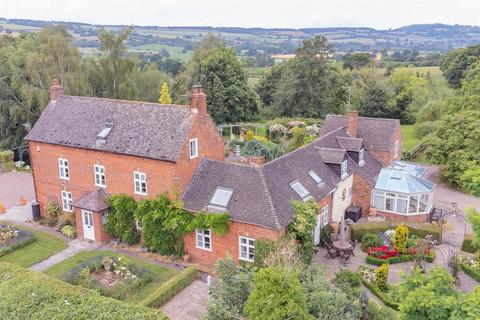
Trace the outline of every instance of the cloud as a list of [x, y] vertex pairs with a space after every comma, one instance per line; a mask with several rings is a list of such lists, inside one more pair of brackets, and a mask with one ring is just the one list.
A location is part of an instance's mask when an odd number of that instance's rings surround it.
[[87, 0], [20, 0], [16, 1], [0, 0], [0, 16], [11, 18], [21, 18], [70, 21], [104, 24], [128, 24], [170, 26], [193, 25], [260, 27], [295, 27], [360, 26], [383, 28], [393, 28], [405, 25], [419, 23], [478, 24], [480, 20], [480, 1], [473, 0], [332, 0], [256, 0], [195, 0]]

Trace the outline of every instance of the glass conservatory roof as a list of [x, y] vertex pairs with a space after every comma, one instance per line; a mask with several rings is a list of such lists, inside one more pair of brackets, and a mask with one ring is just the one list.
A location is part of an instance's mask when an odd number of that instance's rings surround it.
[[396, 160], [391, 167], [392, 168], [401, 171], [406, 172], [417, 177], [424, 177], [426, 173], [427, 169], [426, 167], [419, 165], [415, 163], [408, 162]]
[[429, 193], [433, 191], [435, 187], [433, 183], [424, 179], [411, 174], [407, 171], [390, 168], [385, 168], [381, 170], [375, 186], [375, 189], [394, 192], [397, 193], [411, 194], [418, 193]]

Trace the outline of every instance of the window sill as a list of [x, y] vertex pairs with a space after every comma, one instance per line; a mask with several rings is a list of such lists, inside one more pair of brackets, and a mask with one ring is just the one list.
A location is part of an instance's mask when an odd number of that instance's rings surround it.
[[135, 195], [144, 196], [148, 196], [148, 194], [146, 193], [142, 193], [134, 192]]
[[64, 180], [70, 180], [70, 178], [68, 177], [59, 177], [59, 179]]
[[199, 157], [200, 156], [196, 155], [194, 156], [190, 156], [190, 160], [191, 160], [195, 159]]
[[194, 248], [201, 250], [209, 252], [213, 252], [212, 251], [211, 247], [210, 249], [204, 248], [197, 246]]
[[252, 263], [255, 261], [250, 259], [239, 257], [239, 260], [248, 262], [252, 262]]

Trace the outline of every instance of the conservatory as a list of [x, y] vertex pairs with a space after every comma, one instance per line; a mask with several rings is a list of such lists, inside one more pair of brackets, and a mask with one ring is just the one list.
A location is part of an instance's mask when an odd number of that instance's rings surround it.
[[383, 169], [381, 171], [372, 193], [372, 200], [371, 204], [379, 211], [386, 213], [405, 216], [424, 215], [428, 215], [432, 208], [433, 196], [435, 185], [429, 181], [410, 173], [409, 170], [399, 170], [392, 167]]

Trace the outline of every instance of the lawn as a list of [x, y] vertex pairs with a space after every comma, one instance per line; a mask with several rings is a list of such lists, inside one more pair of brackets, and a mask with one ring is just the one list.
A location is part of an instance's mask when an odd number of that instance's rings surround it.
[[416, 138], [414, 134], [414, 125], [401, 125], [401, 129], [404, 142], [404, 149], [405, 151], [409, 151], [413, 150], [416, 146], [420, 144], [420, 139]]
[[[153, 274], [153, 280], [138, 291], [132, 296], [126, 299], [125, 301], [136, 305], [166, 281], [178, 273], [179, 271], [162, 266], [150, 263], [140, 259], [129, 257], [137, 266], [150, 270]], [[44, 271], [44, 273], [57, 279], [61, 279], [63, 275], [81, 263], [100, 255], [105, 254], [112, 257], [117, 257], [122, 255], [107, 251], [83, 251], [54, 265]]]
[[65, 241], [59, 237], [33, 229], [21, 226], [15, 225], [16, 227], [30, 231], [35, 235], [36, 241], [26, 246], [0, 257], [0, 262], [7, 262], [24, 267], [29, 267], [46, 259], [52, 255], [68, 247]]

